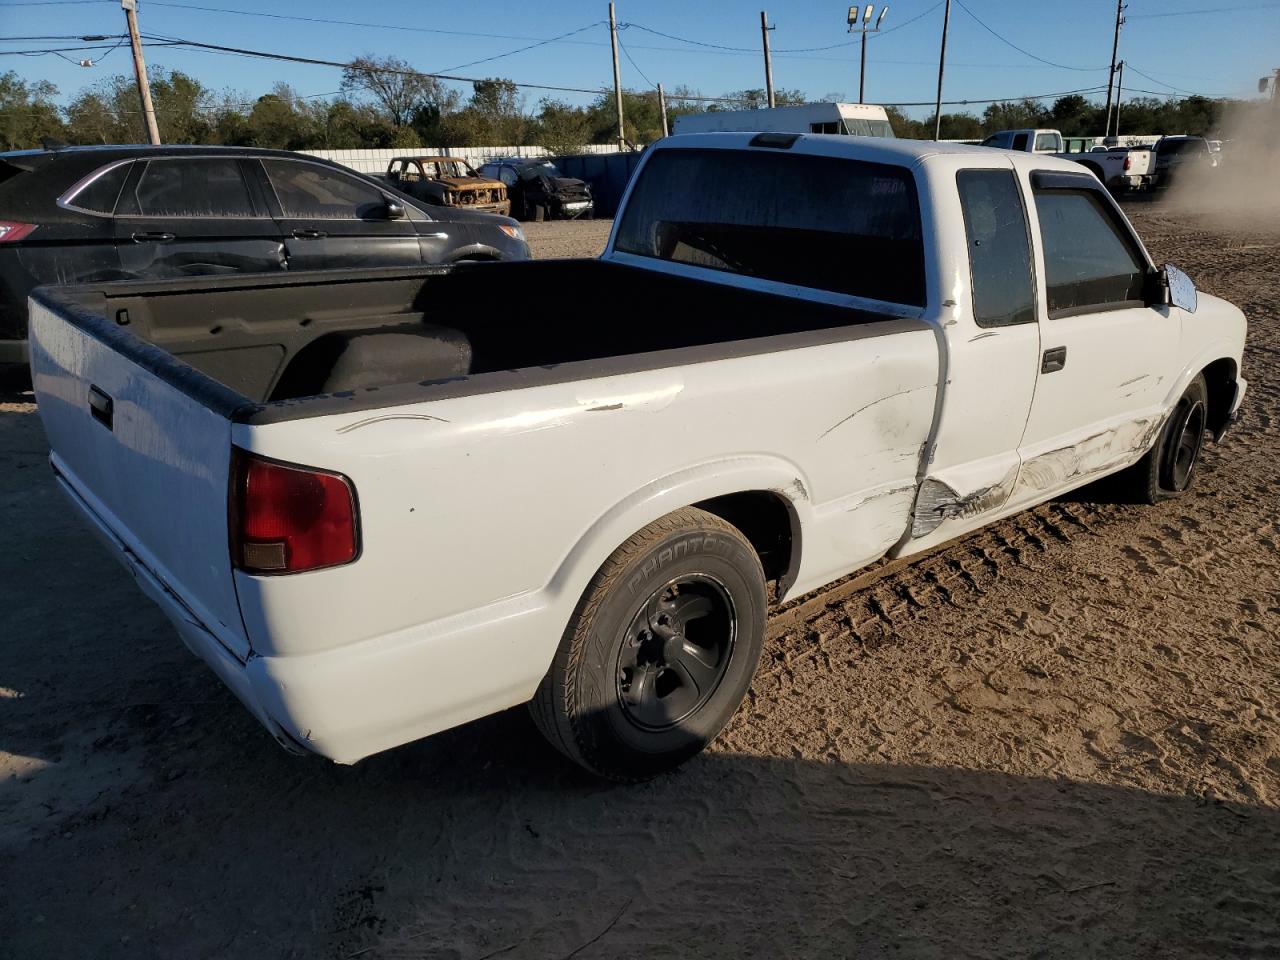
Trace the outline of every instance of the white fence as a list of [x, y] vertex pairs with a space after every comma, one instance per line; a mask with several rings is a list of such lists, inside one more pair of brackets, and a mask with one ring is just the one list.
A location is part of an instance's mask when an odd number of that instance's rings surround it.
[[[475, 167], [495, 157], [514, 157], [537, 158], [551, 155], [550, 151], [537, 146], [459, 146], [445, 147], [429, 146], [423, 147], [396, 149], [309, 150], [302, 153], [334, 161], [364, 174], [380, 174], [386, 171], [389, 161], [395, 157], [440, 155], [464, 158]], [[595, 154], [608, 154], [618, 152], [615, 145], [597, 144], [580, 147], [577, 152]]]

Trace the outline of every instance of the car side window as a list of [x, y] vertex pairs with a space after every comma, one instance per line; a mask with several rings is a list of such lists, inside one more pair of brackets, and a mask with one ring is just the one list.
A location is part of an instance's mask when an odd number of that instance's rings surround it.
[[284, 215], [291, 218], [385, 220], [385, 201], [380, 191], [372, 185], [321, 166], [299, 161], [264, 159], [263, 163]]
[[257, 215], [237, 159], [232, 157], [212, 158], [162, 158], [148, 161], [131, 195], [120, 199], [118, 214], [150, 217], [199, 218], [253, 218]]
[[510, 186], [515, 183], [517, 177], [515, 171], [512, 167], [504, 165], [498, 168], [498, 177], [505, 185]]
[[1095, 191], [1087, 189], [1036, 189], [1034, 193], [1045, 263], [1048, 317], [1052, 318], [1072, 313], [1120, 308], [1144, 303], [1146, 265], [1130, 238], [1124, 234]]
[[132, 166], [132, 160], [104, 170], [95, 171], [84, 186], [69, 191], [62, 201], [65, 205], [89, 212], [110, 216], [115, 210], [120, 193], [127, 179]]
[[969, 256], [975, 322], [982, 327], [1001, 327], [1035, 321], [1033, 274], [1028, 226], [1021, 192], [1012, 170], [962, 170], [956, 176], [965, 225]]
[[1026, 151], [1029, 137], [1029, 135], [1025, 133], [1016, 134], [1013, 140], [1012, 149], [1016, 151]]

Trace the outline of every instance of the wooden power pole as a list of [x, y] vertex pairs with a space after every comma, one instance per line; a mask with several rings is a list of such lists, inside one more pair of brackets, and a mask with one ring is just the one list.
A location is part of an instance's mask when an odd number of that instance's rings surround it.
[[1117, 5], [1112, 55], [1110, 69], [1107, 92], [1106, 109], [1104, 128], [1104, 138], [1108, 135], [1111, 127], [1113, 104], [1113, 90], [1116, 78], [1118, 49], [1118, 43], [1121, 27], [1124, 22], [1123, 12], [1125, 8], [1124, 0], [1117, 0]]
[[936, 103], [934, 141], [940, 140], [940, 132], [942, 116], [941, 110], [942, 104], [945, 63], [946, 50], [949, 26], [949, 18], [951, 6], [951, 0], [946, 0], [944, 12], [944, 20], [940, 52], [937, 94]]
[[136, 80], [143, 114], [150, 143], [157, 146], [161, 143], [154, 111], [137, 24], [136, 11], [136, 0], [121, 0], [121, 7], [125, 11], [127, 26], [131, 42]]
[[669, 131], [667, 105], [664, 91], [662, 83], [657, 83], [657, 89], [660, 109], [662, 129], [662, 133], [664, 137], [669, 136]]
[[623, 102], [618, 51], [617, 27], [614, 2], [609, 2], [609, 22], [611, 39], [614, 86], [618, 129], [617, 136], [619, 150], [626, 150], [626, 145], [623, 112]]
[[764, 58], [767, 106], [772, 109], [776, 105], [773, 81], [769, 32], [772, 28], [768, 26], [767, 11], [761, 11], [761, 26]]

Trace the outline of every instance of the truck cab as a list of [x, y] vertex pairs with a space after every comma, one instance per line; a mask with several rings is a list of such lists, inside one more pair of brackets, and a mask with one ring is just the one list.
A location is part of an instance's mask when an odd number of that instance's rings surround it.
[[675, 122], [674, 134], [686, 134], [720, 132], [760, 132], [818, 134], [891, 138], [895, 136], [884, 107], [878, 105], [826, 102], [802, 105], [731, 111], [716, 110], [679, 116]]
[[1038, 154], [1058, 154], [1066, 152], [1063, 136], [1057, 129], [1016, 129], [999, 131], [982, 141], [981, 146]]

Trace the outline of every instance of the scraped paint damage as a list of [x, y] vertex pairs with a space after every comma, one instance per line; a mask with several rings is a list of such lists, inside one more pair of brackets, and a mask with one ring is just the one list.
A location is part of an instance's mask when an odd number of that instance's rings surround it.
[[945, 521], [953, 519], [968, 519], [998, 508], [1006, 502], [1013, 491], [1018, 475], [1016, 466], [998, 483], [984, 487], [965, 495], [961, 495], [946, 483], [929, 477], [921, 484], [914, 510], [911, 537], [916, 538], [929, 534]]
[[1026, 462], [1018, 476], [1017, 492], [1040, 492], [1065, 486], [1084, 477], [1102, 474], [1121, 467], [1146, 453], [1152, 446], [1163, 425], [1163, 418], [1152, 417], [1141, 419], [1095, 434], [1076, 444], [1043, 454]]

